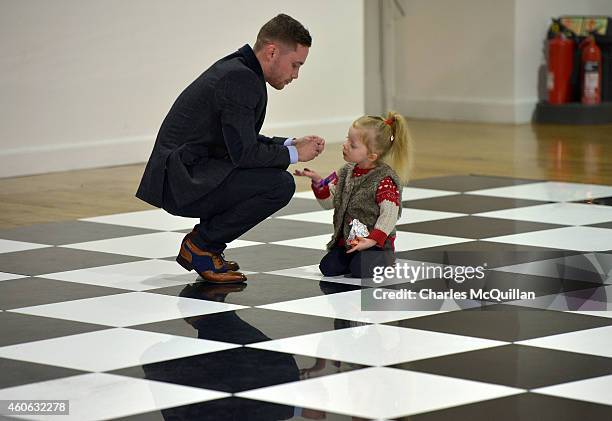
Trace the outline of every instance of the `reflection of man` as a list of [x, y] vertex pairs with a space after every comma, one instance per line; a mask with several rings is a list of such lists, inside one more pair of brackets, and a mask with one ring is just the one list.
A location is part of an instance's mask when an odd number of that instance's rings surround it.
[[[256, 361], [240, 357], [242, 349], [238, 349], [209, 353], [158, 363], [146, 364], [142, 366], [146, 379], [232, 393], [253, 389], [262, 384], [262, 378], [270, 385], [289, 383], [299, 380], [299, 371], [295, 358], [290, 354], [278, 352], [260, 352]], [[265, 421], [291, 419], [296, 413], [296, 407], [273, 404], [249, 399], [230, 398], [199, 405], [190, 405], [161, 410], [164, 420], [212, 420], [216, 421], [231, 420], [242, 420]], [[197, 332], [197, 338], [235, 344], [237, 337], [244, 343], [264, 342], [272, 340], [260, 330], [240, 318], [235, 311], [226, 311], [218, 313], [184, 318]], [[186, 298], [224, 302], [229, 293], [238, 293], [246, 288], [246, 284], [213, 285], [199, 282], [184, 287], [178, 296]]]
[[279, 90], [298, 77], [299, 70], [306, 60], [311, 42], [310, 34], [299, 22], [281, 13], [261, 28], [253, 49], [248, 45], [216, 62], [181, 93], [163, 122], [136, 196], [175, 215], [200, 218], [200, 223], [183, 240], [177, 260], [187, 270], [195, 269], [204, 279], [213, 282], [241, 282], [246, 280], [237, 263], [225, 260], [223, 254], [226, 245], [287, 204], [295, 191], [294, 179], [286, 169], [290, 163], [312, 160], [324, 149], [324, 140], [316, 135], [297, 139], [271, 138], [259, 134], [264, 120], [267, 102], [266, 83]]
[[[300, 370], [295, 357], [287, 353], [251, 349], [252, 353], [257, 353], [257, 358], [253, 358], [248, 348], [243, 347], [223, 351], [207, 353], [166, 361], [144, 364], [142, 368], [146, 379], [229, 393], [236, 393], [268, 386], [292, 383], [304, 378], [300, 373], [309, 372], [313, 374], [324, 369], [327, 360], [317, 359], [316, 367]], [[310, 408], [304, 408], [243, 398], [231, 397], [165, 409], [160, 410], [165, 421], [206, 420], [222, 421], [236, 420], [263, 421], [305, 419], [330, 419], [324, 411]], [[226, 311], [217, 313], [188, 317], [183, 319], [197, 331], [197, 338], [235, 344], [238, 340], [243, 344], [266, 342], [272, 340], [266, 334], [237, 315], [235, 311]], [[225, 302], [228, 294], [236, 294], [246, 289], [247, 285], [238, 283], [221, 285], [199, 282], [185, 285], [178, 297], [219, 302]], [[352, 290], [346, 285], [337, 284], [337, 289], [332, 285], [325, 290], [331, 293]], [[334, 362], [338, 372], [342, 371], [339, 366], [347, 363]], [[158, 355], [158, 349], [151, 349], [150, 354]], [[352, 417], [352, 421], [366, 421], [362, 418]], [[334, 374], [327, 372], [318, 375]]]

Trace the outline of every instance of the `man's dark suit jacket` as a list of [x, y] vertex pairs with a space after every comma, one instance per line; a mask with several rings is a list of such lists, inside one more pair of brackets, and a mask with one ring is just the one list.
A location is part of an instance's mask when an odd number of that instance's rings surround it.
[[157, 207], [162, 207], [165, 181], [176, 203], [179, 207], [194, 202], [212, 191], [236, 168], [253, 168], [270, 167], [286, 169], [290, 163], [288, 148], [282, 145], [286, 138], [271, 138], [258, 134], [264, 122], [267, 99], [266, 84], [261, 66], [250, 46], [246, 44], [236, 52], [216, 62], [184, 90], [176, 100], [162, 124], [137, 192], [137, 197]]

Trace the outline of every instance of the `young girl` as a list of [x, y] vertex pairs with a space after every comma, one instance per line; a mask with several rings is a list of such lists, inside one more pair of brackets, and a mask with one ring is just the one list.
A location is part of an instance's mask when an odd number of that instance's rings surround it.
[[[355, 277], [371, 277], [375, 266], [386, 266], [394, 263], [395, 224], [401, 212], [401, 187], [408, 179], [412, 161], [412, 142], [404, 119], [399, 113], [389, 112], [386, 118], [375, 116], [363, 116], [356, 120], [349, 129], [347, 138], [343, 146], [343, 159], [348, 162], [339, 172], [337, 177], [335, 172], [324, 179], [317, 173], [306, 168], [302, 171], [296, 170], [294, 175], [311, 177], [313, 191], [321, 206], [326, 209], [334, 209], [334, 232], [331, 240], [327, 246], [328, 252], [320, 262], [320, 269], [324, 276], [333, 276], [349, 274]], [[358, 237], [349, 243], [347, 241], [351, 228], [351, 222], [355, 219], [366, 225], [370, 234], [365, 237]]]

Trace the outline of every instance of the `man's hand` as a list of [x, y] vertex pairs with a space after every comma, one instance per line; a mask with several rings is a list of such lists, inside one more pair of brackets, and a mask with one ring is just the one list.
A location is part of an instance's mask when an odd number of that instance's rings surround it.
[[311, 160], [318, 156], [324, 150], [325, 140], [318, 136], [307, 136], [296, 139], [294, 143], [298, 153], [298, 161], [302, 162], [306, 162]]

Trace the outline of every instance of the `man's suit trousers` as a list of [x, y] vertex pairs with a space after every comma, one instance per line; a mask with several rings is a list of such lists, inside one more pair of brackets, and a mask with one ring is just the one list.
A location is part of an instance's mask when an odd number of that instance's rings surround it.
[[172, 196], [166, 179], [164, 191], [164, 209], [172, 214], [185, 217], [200, 218], [200, 223], [195, 226], [195, 230], [199, 235], [193, 240], [198, 247], [215, 252], [223, 252], [227, 244], [236, 239], [262, 221], [289, 203], [295, 191], [295, 183], [292, 175], [285, 170], [276, 168], [236, 168], [215, 190], [192, 203], [178, 208]]

